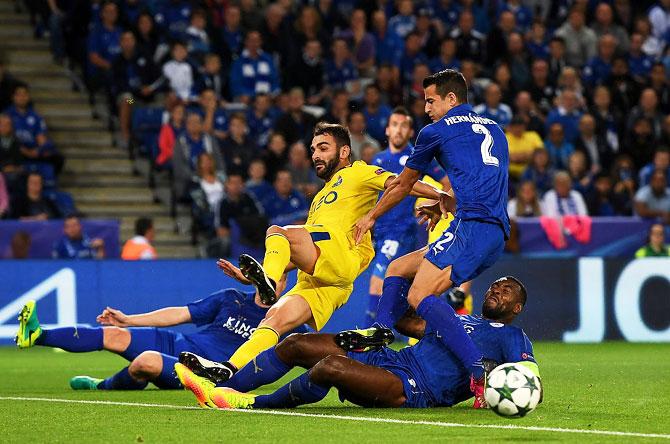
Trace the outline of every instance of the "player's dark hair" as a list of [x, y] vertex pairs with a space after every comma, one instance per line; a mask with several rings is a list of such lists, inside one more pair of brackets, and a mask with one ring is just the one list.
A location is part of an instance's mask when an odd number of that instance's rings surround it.
[[413, 121], [413, 118], [408, 109], [403, 106], [396, 106], [392, 111], [391, 115], [392, 114], [402, 115], [407, 117], [410, 121], [410, 125]]
[[141, 236], [145, 236], [148, 231], [153, 228], [153, 222], [151, 218], [141, 217], [136, 220], [135, 225], [135, 234]]
[[435, 85], [438, 95], [443, 98], [450, 92], [454, 94], [459, 102], [460, 103], [467, 103], [467, 94], [468, 90], [466, 81], [461, 72], [451, 69], [445, 69], [445, 70], [435, 73], [427, 77], [423, 81], [423, 88], [425, 89], [432, 85]]
[[347, 145], [350, 149], [349, 160], [351, 160], [351, 141], [348, 129], [342, 125], [338, 124], [333, 124], [325, 122], [319, 122], [316, 126], [313, 133], [313, 137], [324, 135], [329, 135], [334, 138], [338, 151], [343, 146]]
[[525, 287], [521, 281], [517, 278], [513, 276], [509, 275], [510, 276], [505, 276], [505, 279], [514, 281], [514, 282], [518, 284], [520, 290], [519, 293], [522, 305], [524, 306], [526, 305], [527, 297], [527, 291]]

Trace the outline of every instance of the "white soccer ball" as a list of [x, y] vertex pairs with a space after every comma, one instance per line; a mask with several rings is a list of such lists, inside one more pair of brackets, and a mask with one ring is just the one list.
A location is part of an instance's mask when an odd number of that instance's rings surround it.
[[489, 408], [499, 415], [506, 417], [522, 417], [535, 409], [541, 398], [541, 385], [539, 379], [526, 367], [517, 363], [506, 363], [497, 367], [488, 374], [485, 391], [485, 398]]

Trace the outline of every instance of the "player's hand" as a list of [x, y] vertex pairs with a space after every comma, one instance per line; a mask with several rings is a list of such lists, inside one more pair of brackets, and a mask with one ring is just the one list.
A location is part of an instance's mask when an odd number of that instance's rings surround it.
[[100, 315], [96, 319], [97, 322], [102, 325], [108, 325], [120, 327], [126, 327], [131, 325], [129, 321], [129, 317], [125, 314], [119, 310], [110, 307], [106, 307]]
[[439, 201], [440, 210], [443, 216], [447, 217], [449, 213], [455, 213], [456, 209], [456, 202], [455, 198], [446, 192], [441, 192]]
[[245, 278], [240, 269], [234, 265], [230, 262], [224, 259], [219, 259], [217, 262], [217, 266], [228, 276], [236, 280], [241, 283], [249, 286], [252, 282]]
[[427, 222], [426, 231], [433, 231], [435, 227], [442, 217], [442, 213], [439, 201], [433, 201], [433, 203], [427, 203], [416, 208], [420, 216], [419, 222], [420, 226]]
[[376, 220], [368, 215], [366, 215], [357, 222], [354, 228], [354, 236], [355, 244], [358, 245], [361, 241], [363, 237], [368, 231], [372, 229], [376, 221]]

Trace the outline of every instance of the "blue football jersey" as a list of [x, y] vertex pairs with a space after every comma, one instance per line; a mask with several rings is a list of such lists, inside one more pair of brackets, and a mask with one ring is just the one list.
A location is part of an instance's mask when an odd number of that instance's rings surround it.
[[509, 234], [509, 221], [506, 209], [507, 204], [509, 156], [507, 140], [503, 131], [493, 120], [479, 116], [468, 103], [453, 108], [441, 119], [424, 127], [419, 134], [413, 151], [406, 163], [407, 167], [420, 171], [426, 171], [434, 158], [444, 168], [450, 180], [457, 202], [456, 217], [466, 221], [472, 219], [500, 224], [508, 238]]
[[[375, 233], [391, 230], [403, 232], [416, 225], [414, 209], [416, 198], [408, 196], [378, 219], [375, 226]], [[401, 173], [412, 152], [413, 146], [410, 144], [400, 152], [393, 153], [388, 148], [378, 153], [373, 159], [372, 164], [377, 165], [387, 171], [397, 174]], [[426, 169], [421, 169], [422, 173], [427, 174], [438, 182], [443, 179], [445, 175], [444, 171], [437, 162], [433, 160]]]
[[[425, 386], [421, 387], [432, 399], [435, 405], [452, 405], [467, 399], [472, 396], [469, 386], [469, 369], [464, 368], [455, 355], [445, 347], [436, 332], [426, 334], [415, 346], [402, 349], [400, 354], [405, 355], [404, 360], [414, 363], [414, 372], [418, 373], [417, 382], [422, 382]], [[521, 328], [492, 321], [479, 316], [466, 315], [461, 317], [465, 329], [475, 344], [486, 358], [493, 359], [500, 363], [528, 361], [535, 362], [532, 344]]]

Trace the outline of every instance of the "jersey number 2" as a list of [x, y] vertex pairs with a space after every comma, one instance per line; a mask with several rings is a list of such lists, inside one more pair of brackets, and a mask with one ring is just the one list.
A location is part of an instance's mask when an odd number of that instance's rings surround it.
[[484, 139], [481, 144], [481, 153], [484, 164], [488, 165], [499, 166], [499, 161], [496, 157], [491, 154], [493, 143], [493, 138], [491, 134], [487, 128], [483, 125], [479, 124], [472, 124], [472, 130], [476, 133], [484, 135]]

